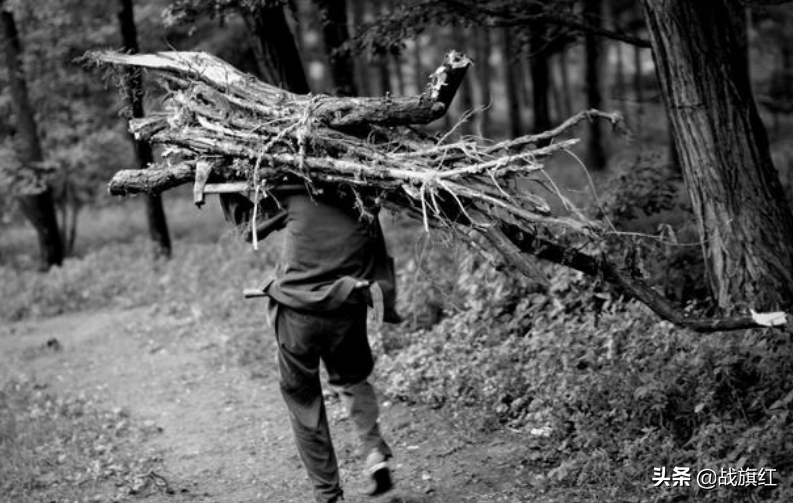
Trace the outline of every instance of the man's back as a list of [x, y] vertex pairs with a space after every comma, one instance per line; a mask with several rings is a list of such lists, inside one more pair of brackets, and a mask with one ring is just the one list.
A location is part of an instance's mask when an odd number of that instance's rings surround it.
[[296, 309], [324, 311], [334, 309], [347, 301], [357, 281], [374, 279], [378, 260], [382, 259], [377, 252], [376, 241], [378, 229], [375, 223], [358, 218], [353, 209], [346, 209], [340, 204], [331, 204], [317, 200], [304, 192], [290, 192], [282, 195], [279, 199], [286, 214], [284, 225], [284, 247], [280, 276], [268, 287], [268, 294], [278, 302]]

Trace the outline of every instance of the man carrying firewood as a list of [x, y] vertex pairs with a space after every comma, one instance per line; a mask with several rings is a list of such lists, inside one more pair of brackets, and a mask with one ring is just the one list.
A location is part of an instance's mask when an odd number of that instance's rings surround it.
[[[368, 379], [374, 364], [367, 333], [367, 303], [377, 304], [378, 291], [385, 300], [383, 321], [398, 322], [399, 318], [393, 308], [394, 288], [393, 264], [386, 251], [382, 230], [376, 215], [371, 221], [361, 217], [351, 203], [331, 190], [321, 196], [308, 194], [305, 185], [280, 186], [259, 204], [265, 218], [256, 225], [257, 238], [264, 238], [275, 230], [284, 229], [283, 259], [277, 276], [260, 290], [270, 298], [277, 340], [281, 390], [287, 406], [299, 454], [313, 484], [316, 500], [323, 503], [340, 501], [343, 496], [334, 448], [331, 440], [319, 375], [320, 359], [324, 362], [331, 386], [338, 394], [351, 418], [365, 453], [365, 471], [371, 483], [366, 492], [373, 497], [391, 489], [392, 483], [388, 462], [393, 453], [381, 435], [378, 423], [378, 406], [374, 390]], [[237, 224], [250, 224], [253, 204], [241, 195], [222, 195], [221, 202], [227, 219]]]

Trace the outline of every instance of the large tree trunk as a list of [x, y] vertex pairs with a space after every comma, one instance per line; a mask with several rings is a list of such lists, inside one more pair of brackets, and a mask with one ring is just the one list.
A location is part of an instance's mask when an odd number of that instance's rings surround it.
[[358, 94], [355, 85], [355, 67], [353, 59], [349, 52], [341, 52], [342, 44], [349, 39], [349, 34], [347, 18], [347, 9], [346, 0], [316, 0], [319, 13], [325, 45], [328, 56], [333, 84], [332, 94], [343, 96], [353, 96]]
[[742, 4], [737, 0], [714, 0], [703, 2], [684, 0], [643, 0], [663, 96], [668, 109], [676, 146], [700, 229], [704, 251], [709, 268], [708, 275], [718, 305], [727, 310], [747, 306], [759, 309], [793, 305], [793, 219], [771, 158], [766, 134], [751, 94], [747, 68], [745, 19]]
[[[150, 237], [154, 245], [154, 252], [156, 257], [171, 258], [172, 248], [167, 221], [160, 194], [152, 194], [145, 197], [146, 212]], [[133, 0], [120, 0], [121, 8], [118, 15], [122, 37], [123, 48], [126, 52], [135, 54], [139, 51], [134, 14]], [[125, 87], [132, 116], [137, 118], [144, 117], [143, 96], [144, 96], [141, 71], [128, 71], [128, 76]], [[134, 144], [139, 167], [143, 170], [154, 161], [151, 145], [145, 141], [136, 140], [132, 138]]]
[[[586, 55], [585, 76], [588, 109], [601, 109], [603, 102], [600, 83], [601, 77], [601, 38], [588, 31], [585, 35], [585, 51]], [[594, 170], [603, 170], [606, 166], [606, 155], [603, 146], [603, 135], [600, 121], [592, 121], [589, 126], [587, 166]], [[590, 24], [597, 27], [602, 27], [602, 0], [584, 0], [584, 16]]]
[[[16, 120], [16, 149], [19, 160], [23, 165], [31, 166], [44, 160], [33, 109], [30, 102], [21, 57], [21, 46], [15, 20], [11, 12], [4, 10], [4, 0], [0, 0], [0, 42], [4, 47], [5, 58], [12, 98], [11, 104]], [[51, 188], [47, 187], [44, 191], [34, 195], [19, 196], [17, 200], [23, 213], [36, 230], [40, 251], [40, 264], [42, 269], [61, 264], [64, 256], [63, 242], [59, 231], [56, 213], [53, 201]]]
[[547, 47], [546, 28], [542, 23], [530, 23], [529, 46], [530, 53], [529, 62], [532, 81], [532, 90], [533, 112], [534, 119], [533, 128], [534, 134], [551, 129], [550, 109], [548, 101], [550, 84], [549, 67], [549, 51]]
[[283, 8], [280, 4], [271, 7], [263, 6], [258, 6], [243, 10], [243, 15], [252, 37], [254, 49], [264, 81], [296, 93], [305, 94], [309, 92], [309, 86], [295, 40], [286, 20]]

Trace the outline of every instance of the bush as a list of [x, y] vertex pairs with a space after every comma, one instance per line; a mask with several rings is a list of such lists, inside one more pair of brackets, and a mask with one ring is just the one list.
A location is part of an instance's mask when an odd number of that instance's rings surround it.
[[592, 209], [607, 219], [624, 235], [609, 241], [608, 249], [610, 254], [617, 255], [634, 252], [638, 263], [651, 284], [656, 285], [668, 298], [681, 304], [705, 301], [709, 296], [701, 245], [693, 213], [681, 174], [655, 156], [651, 154], [638, 157], [619, 167], [604, 189], [599, 206]]
[[487, 266], [478, 266], [468, 273], [461, 270], [457, 288], [464, 292], [463, 310], [440, 321], [436, 326], [404, 335], [402, 350], [381, 356], [377, 371], [386, 392], [394, 398], [448, 407], [452, 413], [477, 418], [480, 428], [506, 426], [551, 435], [543, 460], [553, 465], [542, 478], [544, 484], [607, 487], [622, 495], [643, 494], [652, 484], [653, 467], [691, 466], [693, 473], [702, 468], [738, 467], [775, 468], [780, 474], [779, 488], [749, 489], [726, 488], [705, 493], [692, 488], [654, 488], [657, 501], [704, 500], [745, 502], [749, 492], [766, 501], [790, 501], [793, 491], [790, 480], [793, 428], [789, 415], [793, 398], [793, 343], [788, 335], [759, 331], [701, 336], [660, 321], [643, 305], [622, 301], [576, 273], [556, 268], [547, 269], [553, 282], [549, 296], [533, 293], [533, 286], [515, 275], [500, 275]]

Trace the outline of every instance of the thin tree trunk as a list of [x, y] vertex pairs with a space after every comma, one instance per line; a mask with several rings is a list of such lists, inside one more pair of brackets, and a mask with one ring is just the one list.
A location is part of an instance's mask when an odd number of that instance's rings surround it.
[[[614, 86], [620, 112], [625, 116], [627, 115], [626, 104], [625, 69], [624, 59], [625, 55], [625, 49], [622, 41], [609, 42], [614, 45], [616, 63], [615, 70]], [[610, 8], [612, 23], [614, 27], [618, 27], [622, 26], [622, 17], [619, 12], [615, 12], [616, 8], [613, 2], [607, 2]]]
[[316, 3], [318, 8], [323, 35], [330, 66], [333, 85], [333, 94], [341, 96], [353, 96], [357, 94], [354, 78], [355, 74], [355, 67], [353, 59], [350, 54], [341, 51], [342, 46], [349, 38], [346, 0], [317, 0]]
[[[531, 65], [529, 58], [523, 57], [523, 53], [520, 57], [516, 58], [515, 62], [518, 76], [516, 81], [519, 92], [519, 96], [522, 109], [530, 109], [533, 105], [533, 86]], [[519, 52], [522, 48], [518, 48]]]
[[424, 68], [422, 58], [422, 52], [421, 35], [416, 35], [413, 40], [414, 44], [413, 49], [413, 69], [415, 90], [416, 94], [420, 94], [422, 91], [427, 79]]
[[635, 133], [640, 138], [643, 128], [644, 106], [643, 77], [642, 66], [642, 48], [634, 45], [633, 52], [634, 76], [633, 83], [636, 106], [636, 119], [634, 127]]
[[559, 55], [559, 67], [563, 98], [564, 108], [564, 117], [568, 117], [572, 115], [573, 106], [572, 101], [572, 95], [570, 87], [568, 56], [568, 51], [563, 49]]
[[508, 114], [509, 126], [509, 134], [514, 138], [522, 135], [523, 128], [522, 127], [521, 113], [516, 82], [515, 83], [516, 75], [513, 57], [515, 52], [509, 27], [502, 29], [502, 56], [505, 72], [505, 82]]
[[[154, 245], [154, 253], [156, 257], [170, 258], [172, 251], [172, 247], [165, 213], [160, 195], [145, 195], [145, 205], [150, 237]], [[122, 37], [123, 48], [126, 52], [133, 53], [139, 52], [134, 14], [133, 0], [120, 0], [121, 8], [118, 15]], [[133, 70], [128, 70], [126, 85], [127, 99], [133, 117], [139, 118], [144, 116], [142, 72]], [[153, 153], [150, 143], [131, 138], [134, 144], [139, 167], [143, 170], [153, 162]]]
[[[5, 59], [11, 95], [11, 106], [16, 118], [16, 151], [20, 162], [26, 166], [34, 166], [44, 160], [33, 109], [30, 102], [24, 70], [22, 66], [20, 40], [13, 14], [5, 9], [5, 0], [0, 0], [0, 41], [4, 47]], [[59, 229], [51, 188], [47, 185], [46, 189], [36, 195], [26, 195], [17, 197], [20, 209], [36, 230], [40, 252], [40, 266], [42, 270], [61, 264], [64, 257], [64, 248]]]
[[561, 123], [566, 117], [564, 107], [564, 99], [562, 86], [559, 80], [557, 58], [549, 58], [550, 78], [550, 95], [552, 99], [552, 108], [553, 112], [552, 119], [554, 123]]
[[531, 23], [530, 28], [529, 43], [530, 55], [529, 62], [532, 81], [532, 95], [534, 118], [533, 131], [537, 133], [551, 129], [550, 111], [548, 100], [550, 83], [548, 54], [545, 26], [539, 23]]
[[[461, 113], [460, 116], [471, 111], [474, 107], [473, 100], [473, 81], [469, 77], [463, 80], [456, 98]], [[469, 35], [463, 27], [453, 27], [455, 44], [455, 50], [468, 54], [466, 38], [467, 39]], [[474, 124], [471, 117], [461, 127], [463, 134], [472, 134], [474, 131]]]
[[[374, 62], [377, 74], [376, 78], [378, 83], [380, 97], [391, 93], [392, 89], [387, 54], [374, 55]], [[372, 11], [372, 17], [375, 19], [385, 15], [385, 9], [382, 0], [373, 0], [370, 2], [366, 2], [366, 4]]]
[[746, 54], [746, 35], [744, 9], [738, 0], [715, 0], [708, 2], [692, 2], [688, 0], [643, 0], [644, 7], [663, 96], [671, 119], [672, 129], [691, 200], [697, 217], [705, 255], [709, 267], [708, 276], [718, 305], [725, 310], [750, 307], [760, 310], [793, 305], [793, 218], [771, 157], [766, 133], [751, 95]]
[[[623, 43], [620, 41], [610, 41], [609, 44], [613, 44], [616, 62], [614, 77], [614, 92], [616, 95], [620, 112], [625, 116], [626, 114], [625, 66], [624, 62], [625, 52]], [[618, 28], [623, 25], [622, 18], [622, 13], [618, 11], [617, 6], [614, 1], [607, 1], [607, 8], [609, 12], [612, 28]]]
[[[585, 48], [586, 58], [585, 77], [588, 108], [601, 110], [603, 103], [600, 81], [601, 77], [601, 43], [600, 38], [588, 31], [585, 35]], [[603, 144], [603, 137], [601, 124], [597, 121], [591, 121], [589, 125], [588, 146], [588, 167], [594, 170], [601, 170], [605, 168], [607, 160]], [[584, 0], [584, 15], [589, 23], [600, 28], [602, 24], [602, 0]]]
[[475, 28], [474, 36], [475, 38], [475, 67], [479, 90], [479, 103], [481, 107], [485, 107], [479, 114], [479, 119], [478, 126], [481, 135], [487, 138], [492, 137], [491, 116], [492, 95], [491, 88], [491, 75], [490, 58], [492, 47], [490, 41], [490, 33], [488, 29], [484, 28]]
[[65, 241], [69, 254], [73, 253], [75, 247], [77, 231], [78, 222], [78, 218], [81, 208], [81, 204], [75, 200], [72, 208], [70, 221], [69, 226], [69, 232], [67, 236]]

